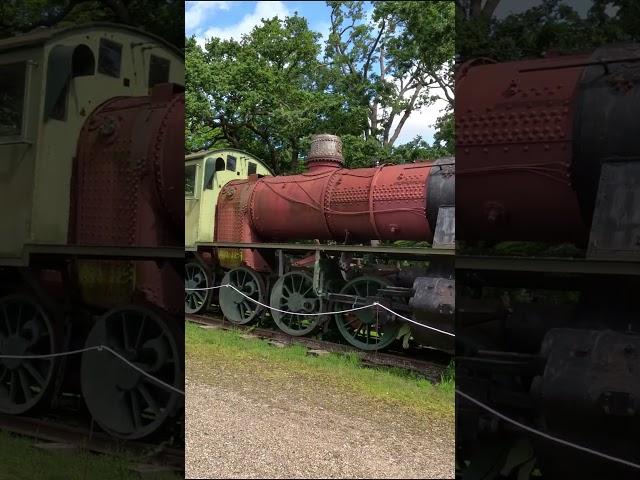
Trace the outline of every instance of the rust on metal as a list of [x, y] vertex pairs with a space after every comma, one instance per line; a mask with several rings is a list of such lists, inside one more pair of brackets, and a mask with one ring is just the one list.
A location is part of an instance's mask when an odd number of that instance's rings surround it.
[[[167, 247], [182, 244], [184, 213], [182, 193], [183, 183], [182, 140], [184, 109], [184, 95], [169, 84], [155, 86], [149, 97], [118, 97], [106, 102], [95, 110], [86, 121], [79, 138], [73, 173], [69, 240], [70, 244], [107, 247]], [[181, 313], [183, 300], [181, 292], [182, 279], [175, 269], [152, 262], [136, 262], [130, 281], [135, 277], [135, 290], [143, 294], [146, 299], [174, 313]], [[95, 292], [108, 287], [106, 277], [102, 277], [104, 286], [92, 284], [91, 290]]]

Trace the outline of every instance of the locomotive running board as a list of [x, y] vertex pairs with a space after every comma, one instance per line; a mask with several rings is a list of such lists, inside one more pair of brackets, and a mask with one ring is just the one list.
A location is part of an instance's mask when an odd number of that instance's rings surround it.
[[25, 266], [29, 265], [31, 257], [65, 257], [103, 259], [158, 260], [164, 260], [183, 259], [185, 255], [184, 247], [146, 247], [112, 246], [62, 245], [52, 244], [28, 244], [24, 246], [22, 258], [15, 258], [11, 266]]
[[483, 256], [479, 255], [458, 255], [455, 259], [455, 271], [468, 270], [538, 272], [604, 275], [640, 275], [640, 262], [599, 260], [579, 258], [536, 257]]
[[204, 242], [198, 243], [197, 247], [232, 248], [265, 249], [295, 250], [310, 251], [316, 250], [323, 251], [346, 252], [371, 253], [416, 256], [424, 257], [435, 256], [455, 256], [455, 248], [409, 248], [386, 246], [375, 246], [347, 245], [305, 244], [275, 243], [247, 243], [225, 242]]

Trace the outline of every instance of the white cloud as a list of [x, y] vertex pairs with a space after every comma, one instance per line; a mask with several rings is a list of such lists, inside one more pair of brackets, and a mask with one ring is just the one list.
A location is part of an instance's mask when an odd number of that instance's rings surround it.
[[185, 29], [187, 32], [191, 32], [197, 29], [207, 17], [207, 14], [215, 10], [230, 10], [230, 1], [195, 1], [193, 2], [187, 2], [185, 12]]
[[260, 24], [262, 19], [272, 18], [276, 16], [282, 19], [290, 14], [283, 1], [257, 1], [253, 12], [244, 16], [237, 24], [225, 26], [213, 26], [207, 29], [203, 34], [196, 37], [197, 43], [203, 47], [207, 39], [214, 37], [224, 39], [234, 39], [239, 40], [242, 35], [250, 33], [256, 25]]

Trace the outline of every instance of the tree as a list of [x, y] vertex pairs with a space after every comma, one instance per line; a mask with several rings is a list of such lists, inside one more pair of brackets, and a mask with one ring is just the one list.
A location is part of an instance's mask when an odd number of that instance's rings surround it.
[[[372, 5], [371, 17], [377, 31], [366, 21], [364, 9], [368, 2], [329, 2], [334, 20], [331, 36], [323, 46], [320, 35], [309, 30], [306, 20], [296, 15], [282, 19], [265, 19], [248, 34], [239, 39], [225, 40], [212, 38], [202, 48], [193, 37], [186, 40], [186, 151], [226, 145], [246, 150], [260, 158], [278, 173], [299, 171], [313, 133], [332, 133], [342, 137], [345, 160], [349, 167], [371, 166], [383, 162], [402, 162], [448, 154], [453, 147], [452, 136], [453, 129], [437, 138], [433, 146], [418, 137], [404, 147], [394, 147], [407, 118], [421, 106], [430, 104], [440, 97], [447, 101], [448, 109], [437, 125], [448, 125], [454, 101], [450, 75], [454, 54], [453, 4], [449, 2], [379, 2]], [[319, 57], [324, 46], [324, 58]]]
[[509, 15], [501, 19], [495, 18], [494, 14], [501, 0], [457, 0], [457, 46], [460, 59], [464, 61], [476, 57], [487, 57], [500, 61], [539, 57], [546, 54], [591, 50], [609, 43], [637, 41], [640, 37], [640, 2], [633, 0], [593, 0], [586, 16], [582, 19], [570, 5], [559, 0], [544, 0], [522, 13]]
[[202, 50], [193, 37], [186, 41], [186, 90], [187, 138], [193, 139], [200, 132], [207, 131], [220, 136], [231, 146], [245, 149], [264, 160], [278, 173], [298, 169], [303, 140], [313, 133], [326, 132], [341, 135], [362, 131], [366, 113], [356, 107], [352, 107], [344, 96], [333, 88], [331, 75], [318, 59], [320, 51], [319, 35], [309, 30], [306, 19], [295, 15], [282, 20], [276, 18], [265, 20], [250, 33], [238, 41], [212, 38]]
[[325, 52], [325, 58], [335, 74], [336, 89], [348, 95], [353, 103], [367, 110], [367, 123], [364, 133], [366, 139], [376, 138], [384, 148], [393, 146], [411, 113], [434, 102], [441, 95], [453, 106], [452, 81], [450, 75], [451, 65], [454, 55], [455, 34], [453, 26], [454, 8], [451, 2], [373, 2], [370, 14], [364, 8], [370, 2], [344, 1], [330, 1], [331, 13], [331, 29]]
[[178, 46], [182, 46], [184, 37], [184, 2], [176, 0], [11, 0], [3, 0], [0, 4], [0, 38], [7, 37], [26, 32], [38, 27], [66, 26], [94, 21], [107, 21], [137, 26], [157, 35]]

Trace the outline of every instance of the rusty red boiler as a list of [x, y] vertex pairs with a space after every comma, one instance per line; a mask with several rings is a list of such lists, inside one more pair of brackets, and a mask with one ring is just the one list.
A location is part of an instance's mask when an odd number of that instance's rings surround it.
[[468, 62], [460, 67], [456, 76], [456, 120], [457, 198], [458, 202], [456, 234], [458, 240], [519, 240], [586, 243], [591, 224], [603, 162], [640, 158], [640, 122], [635, 121], [640, 108], [640, 89], [637, 82], [640, 72], [640, 44], [628, 44], [601, 48], [589, 54], [553, 57], [504, 63]]
[[[432, 240], [439, 205], [454, 203], [453, 174], [443, 175], [441, 164], [424, 162], [354, 169], [343, 168], [342, 141], [334, 135], [321, 134], [313, 137], [307, 163], [307, 172], [298, 175], [258, 178], [254, 175], [247, 180], [229, 182], [221, 191], [216, 212], [216, 241], [246, 242], [306, 239], [331, 240], [346, 242], [377, 240]], [[446, 159], [447, 163], [453, 163], [453, 159]]]
[[[154, 87], [149, 96], [135, 97], [116, 97], [99, 106], [87, 119], [80, 134], [73, 172], [69, 237], [70, 244], [106, 246], [135, 246], [153, 248], [182, 244], [184, 227], [183, 186], [184, 177], [183, 152], [184, 93], [172, 84], [162, 84]], [[116, 292], [110, 290], [109, 278], [117, 278], [116, 285], [135, 281], [135, 288], [149, 299], [172, 313], [183, 312], [182, 278], [174, 268], [149, 261], [85, 263], [81, 265], [90, 265], [92, 270], [85, 275], [93, 286], [92, 296], [99, 305], [98, 297], [110, 300], [116, 296]]]

